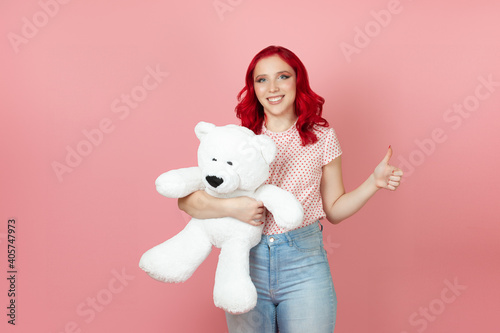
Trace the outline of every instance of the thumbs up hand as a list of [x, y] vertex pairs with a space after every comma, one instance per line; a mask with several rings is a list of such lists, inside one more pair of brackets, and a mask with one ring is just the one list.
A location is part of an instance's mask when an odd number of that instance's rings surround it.
[[378, 188], [383, 188], [388, 189], [392, 191], [396, 190], [400, 183], [403, 174], [402, 170], [389, 164], [389, 161], [392, 155], [392, 149], [390, 145], [384, 158], [375, 169], [373, 174], [375, 179], [375, 183]]

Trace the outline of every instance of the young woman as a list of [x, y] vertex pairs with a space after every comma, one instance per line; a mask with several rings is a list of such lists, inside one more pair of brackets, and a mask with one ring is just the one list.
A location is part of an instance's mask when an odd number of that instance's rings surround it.
[[199, 191], [179, 200], [179, 207], [190, 215], [200, 219], [230, 216], [253, 225], [265, 223], [261, 243], [250, 251], [250, 273], [257, 289], [259, 298], [256, 308], [245, 314], [226, 314], [229, 332], [276, 332], [287, 333], [312, 331], [318, 333], [331, 333], [334, 329], [336, 314], [336, 298], [329, 267], [322, 241], [322, 227], [318, 220], [325, 218], [332, 223], [336, 224], [354, 214], [381, 188], [394, 190], [400, 185], [402, 170], [388, 164], [392, 151], [390, 147], [381, 163], [375, 167], [374, 171], [356, 190], [346, 193], [343, 185], [340, 146], [334, 131], [322, 116], [324, 99], [310, 89], [306, 69], [298, 57], [288, 49], [277, 46], [270, 46], [259, 52], [250, 63], [246, 76], [246, 85], [239, 94], [236, 112], [243, 125], [251, 129], [256, 133], [270, 136], [277, 143], [278, 155], [272, 164], [268, 182], [292, 192], [304, 206], [304, 221], [300, 228], [286, 232], [276, 225], [271, 214], [265, 214], [262, 203], [247, 197], [220, 199], [209, 196], [203, 191]]

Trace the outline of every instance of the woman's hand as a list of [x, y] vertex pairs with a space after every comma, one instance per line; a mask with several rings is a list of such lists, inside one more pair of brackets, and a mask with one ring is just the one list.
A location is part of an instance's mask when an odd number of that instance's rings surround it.
[[264, 215], [264, 206], [262, 202], [246, 196], [241, 196], [243, 197], [238, 197], [227, 199], [227, 210], [231, 217], [235, 218], [243, 222], [245, 222], [255, 226], [259, 226], [263, 223], [261, 220]]
[[384, 158], [375, 169], [373, 174], [377, 188], [384, 188], [393, 191], [397, 189], [400, 184], [401, 179], [403, 174], [402, 170], [389, 164], [389, 161], [392, 155], [392, 149], [390, 145], [386, 155]]

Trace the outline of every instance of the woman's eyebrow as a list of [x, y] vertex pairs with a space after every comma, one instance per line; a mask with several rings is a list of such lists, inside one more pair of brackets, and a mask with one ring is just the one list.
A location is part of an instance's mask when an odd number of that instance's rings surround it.
[[[280, 71], [275, 74], [278, 75], [283, 73], [286, 73], [290, 74], [290, 71], [286, 70], [282, 70], [284, 71]], [[259, 74], [254, 77], [267, 76], [268, 76], [268, 74]]]

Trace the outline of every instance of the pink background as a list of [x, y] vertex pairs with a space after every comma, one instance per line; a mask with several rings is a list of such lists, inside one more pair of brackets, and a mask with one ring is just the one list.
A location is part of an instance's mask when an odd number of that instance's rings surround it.
[[[198, 142], [192, 130], [200, 119], [218, 124], [237, 123], [233, 110], [247, 65], [255, 53], [273, 43], [292, 49], [307, 66], [313, 89], [327, 100], [324, 114], [336, 130], [343, 148], [344, 180], [348, 191], [361, 183], [383, 157], [389, 144], [395, 149], [392, 162], [408, 172], [404, 183], [396, 193], [380, 192], [358, 214], [337, 226], [325, 224], [325, 240], [339, 301], [336, 333], [498, 332], [500, 257], [499, 195], [500, 47], [498, 15], [500, 6], [495, 0], [443, 1], [263, 1], [223, 0], [163, 1], [3, 1], [0, 7], [1, 36], [0, 139], [1, 156], [0, 189], [1, 196], [0, 259], [1, 330], [11, 332], [226, 332], [224, 314], [212, 304], [212, 287], [218, 251], [214, 252], [187, 283], [169, 286], [152, 280], [137, 267], [141, 253], [179, 232], [187, 221], [175, 202], [156, 193], [153, 180], [165, 170], [195, 165]], [[16, 328], [7, 324], [7, 219], [16, 218], [17, 308]], [[52, 164], [66, 165], [67, 148], [86, 154], [58, 177]], [[462, 116], [453, 110], [453, 105], [466, 103]], [[132, 94], [133, 99], [127, 107], [121, 97]], [[495, 82], [486, 88], [479, 78]], [[156, 82], [148, 72], [158, 70]], [[92, 145], [84, 133], [93, 133]]]

